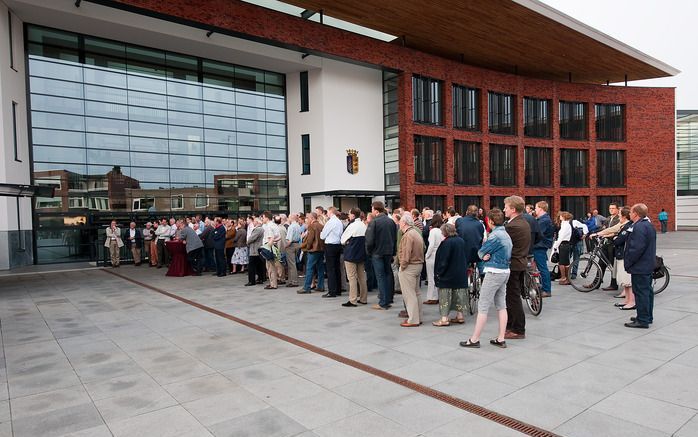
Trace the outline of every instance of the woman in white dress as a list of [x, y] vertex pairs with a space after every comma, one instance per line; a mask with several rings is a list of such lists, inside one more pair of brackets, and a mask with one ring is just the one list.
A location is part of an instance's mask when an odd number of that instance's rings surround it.
[[428, 285], [427, 294], [427, 300], [422, 303], [429, 305], [435, 305], [439, 303], [438, 296], [438, 292], [435, 284], [434, 273], [434, 269], [437, 250], [443, 238], [440, 228], [443, 223], [443, 220], [441, 214], [435, 214], [432, 219], [428, 239], [428, 246], [425, 255], [425, 259]]

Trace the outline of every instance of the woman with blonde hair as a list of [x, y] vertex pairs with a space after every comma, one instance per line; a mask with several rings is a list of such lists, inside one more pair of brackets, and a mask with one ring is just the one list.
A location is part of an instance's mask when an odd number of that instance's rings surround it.
[[571, 242], [573, 229], [572, 226], [573, 215], [566, 211], [560, 211], [558, 215], [559, 230], [558, 231], [557, 238], [553, 245], [553, 257], [556, 252], [559, 258], [558, 263], [560, 271], [560, 279], [558, 282], [559, 285], [572, 285], [569, 279], [570, 273]]

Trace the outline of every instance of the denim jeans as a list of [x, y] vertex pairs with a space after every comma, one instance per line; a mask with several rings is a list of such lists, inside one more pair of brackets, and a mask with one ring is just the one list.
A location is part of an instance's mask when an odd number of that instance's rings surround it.
[[379, 305], [385, 308], [393, 303], [394, 279], [392, 269], [392, 256], [390, 255], [383, 256], [377, 255], [373, 255], [371, 258], [377, 283], [379, 296]]
[[547, 249], [534, 249], [533, 256], [539, 272], [540, 272], [541, 283], [542, 287], [542, 291], [550, 293], [551, 291], [551, 283], [550, 272], [548, 266], [547, 259]]
[[654, 293], [652, 289], [652, 278], [650, 274], [631, 274], [632, 290], [635, 297], [637, 316], [637, 322], [643, 324], [647, 325], [653, 322], [653, 315]]
[[308, 252], [306, 260], [306, 268], [304, 285], [304, 289], [310, 291], [312, 284], [313, 273], [316, 268], [317, 270], [318, 281], [317, 284], [317, 289], [324, 289], [324, 284], [325, 266], [323, 259], [324, 254], [321, 252]]
[[576, 260], [579, 260], [583, 252], [582, 242], [580, 240], [575, 246], [571, 248], [570, 257], [570, 264], [573, 266], [571, 272], [572, 277], [577, 275], [578, 263], [573, 262]]

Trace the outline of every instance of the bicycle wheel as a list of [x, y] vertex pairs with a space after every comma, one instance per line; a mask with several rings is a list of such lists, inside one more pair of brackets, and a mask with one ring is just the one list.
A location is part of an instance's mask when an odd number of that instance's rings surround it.
[[[589, 292], [594, 289], [600, 284], [602, 271], [597, 261], [589, 257], [583, 256], [574, 262], [577, 268], [577, 275], [574, 279], [570, 279], [571, 284], [577, 291], [584, 292]], [[570, 267], [574, 267], [572, 264]]]
[[541, 313], [543, 304], [543, 299], [541, 295], [541, 291], [540, 286], [534, 277], [527, 273], [526, 272], [524, 284], [526, 288], [523, 297], [532, 315], [537, 316]]
[[469, 314], [472, 315], [474, 314], [476, 310], [479, 297], [479, 293], [482, 279], [478, 271], [474, 271], [469, 276], [468, 298], [468, 302], [467, 302]]
[[670, 281], [670, 275], [668, 269], [664, 265], [661, 270], [665, 275], [660, 278], [656, 279], [652, 278], [652, 288], [655, 295], [660, 293], [666, 289]]

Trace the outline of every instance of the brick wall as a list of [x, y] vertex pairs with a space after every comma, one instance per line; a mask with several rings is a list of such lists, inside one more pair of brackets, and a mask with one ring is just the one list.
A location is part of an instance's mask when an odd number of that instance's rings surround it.
[[[416, 195], [427, 194], [446, 195], [446, 205], [453, 205], [455, 195], [482, 195], [487, 205], [489, 196], [524, 195], [552, 196], [555, 209], [559, 208], [561, 196], [588, 196], [591, 208], [596, 207], [596, 196], [613, 195], [626, 196], [628, 204], [646, 202], [654, 220], [659, 210], [664, 207], [670, 214], [669, 230], [674, 227], [675, 198], [674, 113], [674, 88], [656, 88], [614, 87], [558, 82], [534, 79], [477, 68], [394, 44], [383, 42], [235, 0], [171, 0], [164, 2], [157, 0], [103, 0], [99, 2], [147, 13], [161, 15], [197, 26], [214, 28], [232, 34], [311, 53], [320, 53], [350, 61], [380, 66], [401, 71], [399, 110], [401, 173], [401, 201], [404, 206], [413, 207]], [[444, 127], [426, 126], [412, 122], [411, 79], [413, 73], [444, 80]], [[446, 160], [445, 183], [440, 185], [415, 184], [414, 180], [413, 135], [427, 135], [445, 138]], [[480, 88], [482, 100], [480, 118], [481, 132], [469, 132], [452, 129], [451, 88], [452, 83]], [[482, 187], [465, 187], [454, 185], [453, 162], [453, 140], [482, 142]], [[487, 90], [516, 95], [517, 136], [497, 135], [487, 133]], [[626, 105], [626, 142], [596, 142], [594, 127], [594, 103], [613, 103]], [[489, 182], [489, 143], [515, 145], [518, 149], [517, 187], [490, 187]], [[537, 139], [523, 137], [523, 96], [552, 99], [552, 139]], [[588, 141], [559, 140], [558, 100], [587, 102], [590, 131]], [[524, 187], [524, 145], [553, 148], [553, 186], [548, 188]], [[596, 188], [596, 152], [600, 149], [626, 149], [627, 185], [623, 188]], [[559, 186], [560, 148], [581, 148], [589, 150], [589, 188], [563, 188]]]

